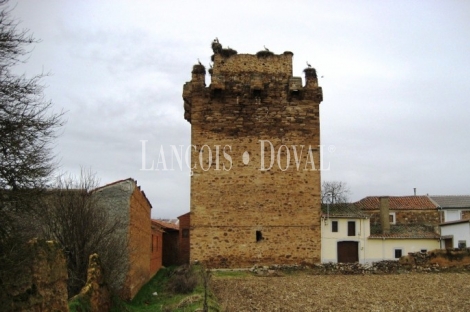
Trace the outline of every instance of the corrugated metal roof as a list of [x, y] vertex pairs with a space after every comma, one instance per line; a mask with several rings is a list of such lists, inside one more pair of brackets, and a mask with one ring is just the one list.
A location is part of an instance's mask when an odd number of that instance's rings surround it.
[[[389, 196], [389, 210], [424, 210], [437, 209], [436, 204], [431, 201], [427, 196]], [[371, 196], [364, 198], [354, 204], [357, 208], [364, 210], [380, 210], [380, 196]]]
[[434, 201], [442, 208], [466, 208], [470, 209], [470, 195], [446, 195], [442, 196], [430, 196], [430, 198]]

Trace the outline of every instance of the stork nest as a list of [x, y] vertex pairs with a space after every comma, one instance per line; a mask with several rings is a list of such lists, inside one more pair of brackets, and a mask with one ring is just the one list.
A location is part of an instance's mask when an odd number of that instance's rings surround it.
[[303, 72], [305, 73], [306, 77], [308, 77], [317, 78], [317, 74], [315, 68], [314, 68], [308, 67], [310, 68], [305, 68]]
[[206, 71], [204, 65], [198, 64], [197, 64], [193, 66], [192, 74], [206, 74]]
[[263, 50], [258, 52], [257, 51], [256, 56], [259, 58], [266, 58], [272, 56], [274, 56], [274, 53], [270, 51]]
[[236, 55], [238, 52], [236, 50], [229, 48], [224, 49], [220, 50], [220, 55], [224, 56], [222, 57], [227, 57], [227, 58], [233, 55]]

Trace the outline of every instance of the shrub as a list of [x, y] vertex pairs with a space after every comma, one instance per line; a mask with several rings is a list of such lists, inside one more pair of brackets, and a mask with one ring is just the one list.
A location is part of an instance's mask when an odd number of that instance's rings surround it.
[[167, 284], [167, 290], [173, 293], [178, 294], [184, 294], [192, 292], [198, 284], [198, 277], [194, 272], [192, 266], [186, 265], [175, 269]]

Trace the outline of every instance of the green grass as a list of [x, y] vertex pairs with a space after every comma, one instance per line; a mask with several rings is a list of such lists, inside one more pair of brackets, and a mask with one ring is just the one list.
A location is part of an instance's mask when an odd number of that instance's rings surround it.
[[[194, 311], [203, 307], [204, 289], [200, 281], [192, 293], [186, 294], [174, 294], [165, 290], [172, 271], [176, 268], [172, 267], [170, 268], [161, 268], [158, 272], [139, 292], [131, 302], [125, 302], [115, 299], [114, 302], [112, 312], [123, 312], [166, 311], [184, 312]], [[218, 304], [215, 298], [209, 289], [209, 297], [208, 299], [209, 311], [219, 311]], [[202, 268], [195, 266], [193, 272], [199, 276]], [[158, 295], [154, 296], [155, 291]]]

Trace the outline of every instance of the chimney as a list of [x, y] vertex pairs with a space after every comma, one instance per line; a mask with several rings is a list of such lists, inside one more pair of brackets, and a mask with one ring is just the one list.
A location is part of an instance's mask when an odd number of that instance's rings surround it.
[[389, 210], [389, 197], [387, 196], [383, 196], [385, 197], [380, 197], [380, 218], [382, 229], [382, 234], [389, 234], [390, 232]]
[[416, 196], [416, 188], [414, 188], [414, 196]]

